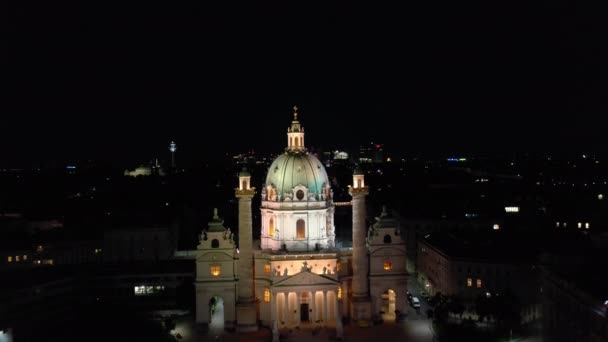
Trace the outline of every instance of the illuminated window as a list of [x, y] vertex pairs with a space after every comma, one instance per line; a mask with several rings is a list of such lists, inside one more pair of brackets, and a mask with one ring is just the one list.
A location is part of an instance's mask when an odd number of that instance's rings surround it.
[[588, 223], [589, 222], [585, 223], [585, 228], [588, 229], [590, 228], [590, 224]]
[[493, 230], [499, 230], [500, 228], [499, 224], [494, 224], [493, 226]]
[[102, 250], [103, 249], [99, 248], [94, 250], [95, 254], [98, 254], [102, 252]]
[[41, 251], [42, 253], [44, 249], [42, 245], [38, 245], [36, 249], [36, 251], [40, 253]]
[[54, 264], [54, 260], [52, 259], [44, 259], [42, 262], [43, 264], [48, 265], [52, 265]]
[[270, 273], [271, 269], [271, 265], [269, 264], [265, 264], [264, 267], [264, 272], [266, 273]]
[[8, 256], [7, 258], [7, 262], [10, 263], [13, 261], [13, 257], [12, 256]]
[[16, 257], [15, 255], [15, 260], [16, 262], [20, 262], [20, 257], [18, 254]]
[[134, 295], [138, 296], [151, 295], [160, 293], [164, 291], [165, 287], [161, 285], [153, 286], [146, 286], [142, 285], [140, 286], [134, 286]]
[[476, 286], [477, 284], [477, 288], [481, 288], [482, 286], [482, 281], [481, 279], [477, 279]]
[[266, 288], [264, 291], [264, 302], [269, 303], [270, 301], [270, 289]]
[[556, 222], [556, 227], [560, 227], [560, 222]]
[[339, 301], [340, 300], [342, 299], [342, 287], [338, 287], [337, 297]]
[[386, 272], [387, 271], [392, 269], [392, 262], [389, 260], [385, 260], [384, 263], [383, 268]]
[[577, 226], [580, 230], [582, 228], [582, 224], [583, 223], [579, 222], [578, 221]]
[[472, 287], [472, 280], [471, 278], [467, 278], [467, 287]]
[[305, 237], [305, 221], [302, 219], [298, 219], [296, 225], [296, 238], [300, 239], [304, 239]]
[[339, 261], [336, 266], [337, 271], [340, 272], [342, 269], [342, 265]]
[[274, 221], [272, 217], [271, 217], [269, 221], [269, 231], [268, 235], [271, 237], [274, 237], [275, 231], [274, 225]]
[[23, 255], [23, 260], [26, 261], [28, 260], [28, 256], [27, 255]]
[[210, 269], [210, 274], [215, 277], [218, 277], [221, 273], [221, 267], [216, 265], [217, 266], [211, 266]]

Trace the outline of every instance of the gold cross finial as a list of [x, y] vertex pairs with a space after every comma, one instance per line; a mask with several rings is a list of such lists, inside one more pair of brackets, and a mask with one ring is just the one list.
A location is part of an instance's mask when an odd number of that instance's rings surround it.
[[297, 120], [297, 117], [298, 113], [297, 112], [298, 108], [295, 104], [293, 108], [294, 112], [294, 120]]

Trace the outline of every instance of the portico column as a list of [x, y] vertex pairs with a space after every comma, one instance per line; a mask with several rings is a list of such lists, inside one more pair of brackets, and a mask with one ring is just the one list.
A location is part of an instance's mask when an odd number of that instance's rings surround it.
[[338, 300], [337, 293], [335, 293], [334, 298], [334, 311], [335, 309], [334, 315], [333, 315], [336, 321], [341, 320], [341, 315], [339, 314], [340, 310], [338, 308]]
[[323, 322], [327, 325], [328, 318], [327, 317], [328, 306], [327, 299], [328, 299], [327, 296], [328, 292], [327, 291], [323, 291]]
[[316, 291], [311, 291], [311, 307], [312, 313], [310, 316], [312, 323], [315, 323], [316, 319], [315, 318], [316, 311], [315, 311], [316, 293]]
[[285, 325], [288, 326], [289, 324], [289, 316], [290, 318], [289, 311], [289, 292], [284, 292], [285, 304], [285, 309], [284, 307], [285, 315]]
[[271, 322], [278, 319], [277, 314], [277, 307], [276, 307], [278, 304], [278, 294], [276, 294], [271, 292]]
[[300, 323], [301, 318], [301, 314], [300, 309], [301, 311], [300, 301], [300, 297], [301, 293], [297, 292], [296, 295], [296, 309], [294, 310], [298, 311], [296, 313], [296, 325], [299, 326], [301, 322]]

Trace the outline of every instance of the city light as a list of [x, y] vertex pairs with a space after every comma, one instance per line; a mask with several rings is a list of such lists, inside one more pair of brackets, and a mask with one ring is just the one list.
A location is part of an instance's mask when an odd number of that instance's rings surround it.
[[510, 213], [516, 213], [520, 211], [518, 210], [520, 210], [518, 206], [508, 206], [506, 207], [505, 208], [505, 212]]
[[498, 224], [494, 224], [493, 226], [493, 230], [499, 230], [500, 229], [500, 225]]

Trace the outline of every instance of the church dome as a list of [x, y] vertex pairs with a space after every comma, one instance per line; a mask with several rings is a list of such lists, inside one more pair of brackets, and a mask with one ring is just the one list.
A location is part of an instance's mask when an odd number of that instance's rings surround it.
[[282, 200], [286, 194], [291, 194], [294, 189], [298, 186], [302, 186], [306, 188], [308, 193], [317, 196], [323, 193], [325, 188], [329, 186], [329, 180], [325, 169], [321, 162], [313, 155], [306, 152], [300, 152], [288, 151], [275, 159], [268, 171], [265, 186], [273, 188]]

